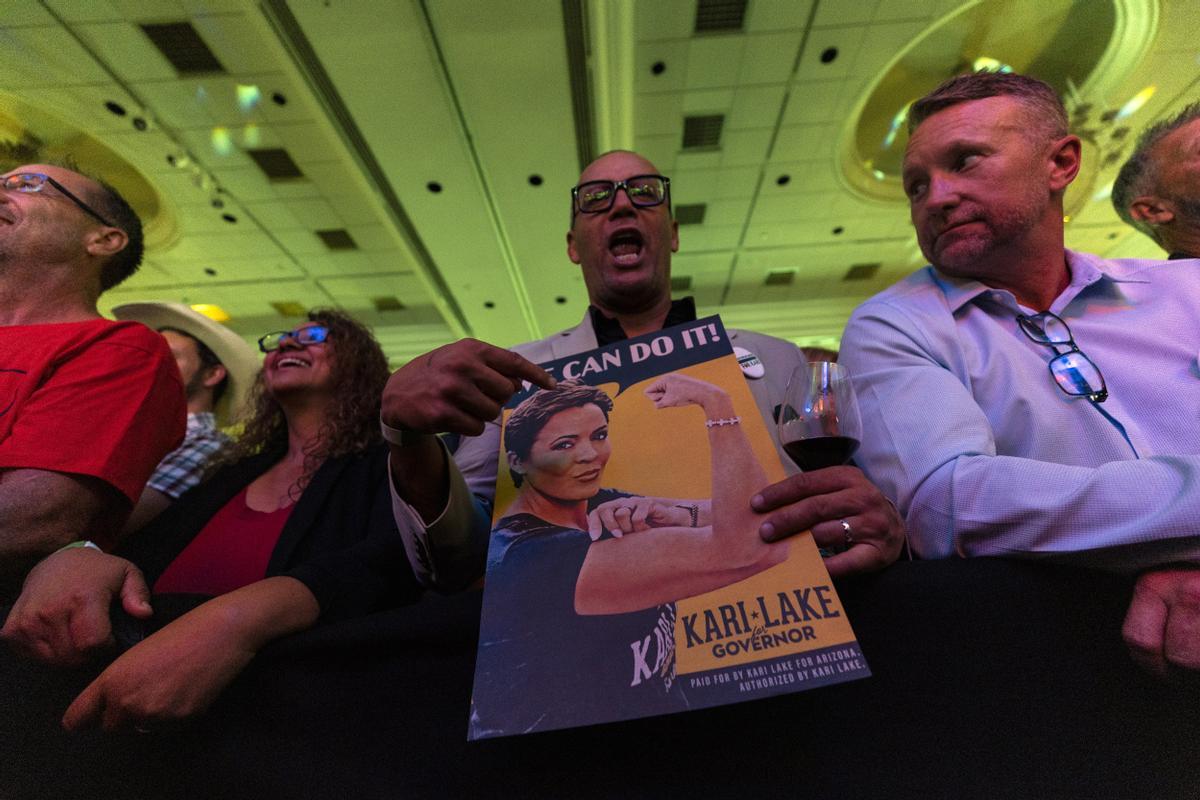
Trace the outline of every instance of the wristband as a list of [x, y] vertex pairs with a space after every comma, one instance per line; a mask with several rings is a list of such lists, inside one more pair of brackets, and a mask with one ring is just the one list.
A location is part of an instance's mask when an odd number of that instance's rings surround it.
[[690, 527], [694, 528], [698, 527], [698, 518], [699, 508], [697, 504], [679, 504], [675, 507], [687, 510], [690, 516]]
[[409, 446], [423, 440], [432, 434], [416, 431], [403, 428], [399, 428], [388, 425], [383, 419], [381, 413], [380, 420], [381, 432], [383, 439], [393, 445], [402, 447]]
[[98, 551], [103, 552], [101, 548], [95, 543], [89, 540], [79, 540], [67, 544], [55, 551], [55, 553], [61, 552], [65, 550], [77, 548], [90, 548]]
[[705, 424], [707, 428], [730, 426], [736, 425], [740, 423], [740, 417], [735, 416], [727, 419], [710, 419], [706, 420]]

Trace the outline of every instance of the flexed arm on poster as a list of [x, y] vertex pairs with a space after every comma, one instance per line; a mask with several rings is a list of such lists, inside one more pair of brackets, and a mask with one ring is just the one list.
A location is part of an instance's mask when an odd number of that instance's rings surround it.
[[728, 393], [715, 385], [674, 372], [655, 380], [645, 392], [659, 409], [695, 405], [703, 412], [711, 451], [711, 525], [695, 528], [688, 526], [658, 528], [642, 535], [611, 539], [591, 544], [576, 586], [575, 608], [579, 614], [623, 613], [699, 594], [742, 580], [786, 559], [788, 544], [763, 542], [757, 531], [761, 516], [750, 510], [748, 500], [768, 479], [746, 436]]
[[711, 499], [700, 499], [667, 498], [630, 495], [601, 503], [588, 514], [588, 532], [593, 542], [599, 540], [606, 529], [617, 539], [626, 534], [666, 527], [687, 527], [696, 528], [712, 526]]

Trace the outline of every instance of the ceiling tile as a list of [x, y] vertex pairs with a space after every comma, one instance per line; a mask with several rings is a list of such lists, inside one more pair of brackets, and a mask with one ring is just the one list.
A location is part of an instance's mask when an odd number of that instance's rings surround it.
[[[681, 91], [687, 86], [688, 70], [688, 57], [690, 40], [683, 39], [676, 41], [660, 41], [649, 43], [638, 43], [635, 52], [635, 69], [634, 80], [636, 90], [640, 92], [647, 91], [659, 92], [670, 91]], [[656, 74], [653, 67], [661, 62], [664, 70]]]
[[787, 32], [752, 35], [747, 37], [747, 46], [741, 62], [738, 80], [739, 84], [781, 83], [789, 79], [793, 72], [802, 37], [800, 32]]
[[[850, 74], [861, 49], [867, 25], [842, 28], [834, 28], [812, 31], [808, 38], [795, 76], [798, 80], [811, 81], [827, 80], [845, 77]], [[823, 63], [822, 58], [832, 49], [836, 49], [836, 56], [829, 63]]]
[[839, 126], [831, 123], [792, 126], [780, 128], [771, 156], [772, 165], [781, 162], [808, 160], [817, 158], [833, 160], [835, 154]]
[[0, 29], [0, 43], [6, 53], [22, 53], [19, 59], [8, 58], [0, 75], [0, 88], [23, 90], [44, 87], [57, 87], [108, 82], [109, 76], [65, 29], [56, 25]]
[[898, 22], [870, 26], [866, 32], [851, 69], [851, 74], [866, 79], [873, 79], [913, 41], [927, 26], [922, 22]]
[[767, 128], [774, 127], [779, 117], [786, 86], [781, 84], [770, 86], [762, 86], [742, 87], [738, 89], [726, 125], [730, 129], [749, 128]]
[[[684, 115], [728, 114], [734, 102], [735, 90], [731, 88], [723, 88], [719, 89], [689, 89], [683, 94], [682, 103], [682, 111]], [[677, 130], [681, 130], [680, 126]]]
[[742, 60], [748, 37], [741, 35], [700, 36], [692, 39], [688, 50], [686, 88], [690, 90], [728, 86], [733, 84]]
[[758, 180], [759, 170], [756, 166], [693, 170], [678, 170], [671, 175], [673, 196], [679, 202], [703, 202], [709, 197], [737, 198], [753, 196]]
[[682, 129], [683, 107], [683, 92], [656, 92], [654, 93], [638, 93], [634, 99], [634, 114], [633, 125], [636, 134], [640, 136], [659, 134], [679, 136]]
[[52, 26], [57, 24], [55, 17], [40, 5], [33, 2], [6, 3], [0, 10], [0, 30], [11, 28], [29, 26]]
[[726, 167], [748, 166], [754, 164], [761, 164], [766, 157], [773, 133], [771, 128], [761, 128], [748, 130], [730, 130], [725, 132], [722, 138], [722, 151], [721, 166]]
[[656, 0], [656, 2], [632, 4], [636, 12], [635, 24], [639, 41], [686, 38], [693, 35], [696, 11], [696, 0]]
[[123, 17], [132, 21], [141, 22], [159, 22], [181, 20], [186, 16], [183, 8], [177, 0], [110, 0]]
[[849, 26], [869, 23], [874, 15], [875, 9], [880, 0], [858, 0], [858, 2], [823, 2], [818, 5], [816, 16], [814, 20], [814, 28], [819, 28], [831, 26]]
[[940, 16], [940, 10], [943, 4], [937, 0], [885, 0], [877, 5], [872, 21], [876, 22], [899, 21], [916, 21], [927, 22], [936, 16]]
[[269, 72], [277, 68], [272, 47], [263, 47], [258, 26], [245, 14], [218, 14], [195, 17], [190, 21], [229, 74], [238, 75]]
[[[704, 225], [688, 226], [681, 231], [681, 247], [686, 247], [689, 251], [696, 252], [708, 250], [731, 250], [738, 246], [743, 228], [742, 224], [730, 225], [711, 225], [706, 221]], [[674, 270], [677, 274], [680, 267], [677, 261]]]
[[803, 30], [811, 13], [813, 0], [755, 0], [749, 5], [745, 28], [748, 33], [789, 30]]
[[344, 227], [344, 222], [329, 202], [322, 198], [310, 198], [284, 201], [286, 206], [303, 226], [311, 230], [326, 229]]
[[74, 29], [103, 62], [118, 75], [128, 82], [152, 80], [174, 80], [177, 76], [176, 70], [153, 44], [141, 28], [129, 22], [115, 22], [79, 24]]
[[842, 79], [828, 79], [830, 80], [797, 82], [792, 84], [782, 124], [788, 126], [821, 122], [841, 122], [855, 98], [846, 90], [847, 82]]

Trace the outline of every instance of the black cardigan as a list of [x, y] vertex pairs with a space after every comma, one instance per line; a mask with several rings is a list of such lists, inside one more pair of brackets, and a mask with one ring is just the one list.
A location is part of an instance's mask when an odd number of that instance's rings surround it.
[[[387, 473], [388, 447], [382, 443], [358, 454], [328, 459], [313, 476], [288, 519], [268, 563], [266, 577], [286, 575], [304, 582], [318, 601], [322, 619], [344, 619], [415, 601], [422, 592], [408, 562], [393, 516]], [[283, 456], [279, 453], [261, 454], [221, 469], [210, 479], [184, 494], [176, 503], [123, 543], [117, 552], [141, 568], [150, 586], [221, 508]]]

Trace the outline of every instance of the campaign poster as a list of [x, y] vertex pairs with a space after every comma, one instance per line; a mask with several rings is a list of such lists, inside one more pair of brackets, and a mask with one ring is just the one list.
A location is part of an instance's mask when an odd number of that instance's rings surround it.
[[469, 729], [471, 739], [528, 733], [690, 710], [809, 689], [868, 676], [870, 671], [810, 533], [769, 545], [761, 540], [749, 499], [764, 486], [786, 477], [774, 444], [718, 317], [711, 317], [543, 364], [560, 384], [554, 391], [527, 386], [503, 410], [499, 467]]

